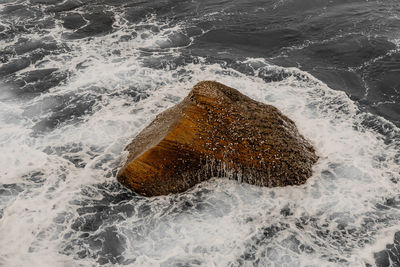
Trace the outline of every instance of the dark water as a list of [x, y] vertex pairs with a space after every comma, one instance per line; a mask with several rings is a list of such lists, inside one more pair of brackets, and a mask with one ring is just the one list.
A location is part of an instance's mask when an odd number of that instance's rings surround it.
[[[107, 1], [51, 0], [0, 1], [0, 266], [94, 266], [98, 265], [175, 266], [400, 266], [399, 238], [400, 118], [400, 5], [399, 0], [377, 1], [312, 0], [236, 1], [145, 1], [111, 0]], [[305, 186], [280, 189], [259, 188], [218, 179], [205, 183], [186, 193], [174, 196], [145, 199], [125, 189], [116, 182], [115, 174], [123, 162], [123, 148], [157, 114], [180, 101], [195, 83], [206, 79], [221, 81], [260, 101], [275, 105], [295, 121], [301, 131], [316, 147], [321, 159], [314, 170], [315, 174]]]

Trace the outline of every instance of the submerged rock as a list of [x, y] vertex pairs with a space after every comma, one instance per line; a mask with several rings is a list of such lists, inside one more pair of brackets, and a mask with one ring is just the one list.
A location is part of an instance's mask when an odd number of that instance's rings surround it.
[[118, 173], [118, 180], [127, 187], [145, 196], [154, 196], [180, 192], [184, 191], [198, 183], [213, 177], [226, 177], [251, 184], [270, 187], [302, 184], [312, 175], [312, 166], [318, 159], [313, 148], [298, 131], [294, 122], [284, 115], [277, 108], [253, 100], [234, 89], [219, 83], [210, 81], [205, 81], [197, 84], [190, 93], [182, 102], [158, 115], [155, 120], [140, 133], [127, 147], [129, 154], [126, 164]]

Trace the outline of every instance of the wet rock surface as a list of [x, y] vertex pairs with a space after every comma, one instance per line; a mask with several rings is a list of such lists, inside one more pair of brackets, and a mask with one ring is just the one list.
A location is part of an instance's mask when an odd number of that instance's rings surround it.
[[184, 191], [202, 181], [214, 177], [226, 177], [255, 185], [272, 187], [303, 184], [312, 175], [312, 166], [317, 160], [314, 149], [298, 132], [295, 124], [275, 107], [257, 102], [242, 94], [237, 90], [216, 82], [207, 81], [198, 83], [184, 100], [174, 107], [162, 113], [129, 144], [126, 150], [130, 152], [125, 166], [118, 172], [118, 178], [121, 183], [139, 193], [148, 196], [162, 195]]
[[[0, 220], [6, 222], [0, 234], [3, 244], [1, 266], [57, 266], [60, 262], [69, 266], [127, 265], [200, 266], [337, 266], [399, 266], [400, 248], [392, 233], [381, 239], [397, 227], [400, 216], [399, 191], [400, 62], [399, 50], [400, 8], [397, 0], [379, 1], [230, 1], [42, 0], [2, 1], [0, 5], [0, 37], [3, 47], [0, 51], [0, 124], [2, 155], [0, 162]], [[312, 139], [323, 155], [310, 181], [300, 187], [266, 189], [222, 179], [212, 179], [181, 194], [150, 198], [139, 196], [114, 179], [119, 169], [121, 150], [148, 118], [181, 101], [186, 94], [181, 85], [207, 78], [227, 81], [242, 92], [277, 106], [300, 125], [312, 125]], [[114, 21], [107, 31], [95, 30], [68, 38], [89, 24], [99, 24], [90, 14], [103, 14]]]

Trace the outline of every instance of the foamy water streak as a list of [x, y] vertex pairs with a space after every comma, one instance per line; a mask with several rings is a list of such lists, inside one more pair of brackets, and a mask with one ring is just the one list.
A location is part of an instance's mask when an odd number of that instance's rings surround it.
[[[120, 154], [125, 144], [158, 113], [170, 106], [186, 95], [190, 86], [198, 81], [211, 78], [236, 88], [255, 99], [276, 106], [296, 121], [301, 132], [314, 143], [321, 158], [310, 181], [305, 186], [269, 189], [240, 184], [233, 181], [215, 180], [203, 184], [185, 194], [149, 199], [136, 198], [122, 203], [130, 206], [131, 212], [122, 211], [119, 219], [103, 220], [96, 232], [109, 231], [118, 241], [113, 245], [122, 247], [124, 262], [140, 265], [197, 262], [203, 265], [224, 265], [258, 258], [262, 264], [281, 263], [327, 264], [331, 260], [345, 260], [360, 265], [371, 257], [368, 245], [374, 243], [377, 234], [394, 225], [400, 214], [396, 208], [380, 209], [376, 205], [385, 203], [385, 199], [396, 198], [399, 193], [391, 179], [398, 179], [398, 166], [395, 162], [397, 140], [387, 146], [373, 130], [361, 126], [364, 116], [344, 93], [331, 90], [308, 75], [295, 69], [289, 71], [303, 75], [304, 80], [291, 76], [279, 82], [266, 84], [261, 78], [246, 76], [233, 70], [225, 69], [218, 65], [193, 64], [166, 74], [163, 70], [147, 70], [147, 83], [149, 87], [157, 80], [167, 81], [165, 85], [158, 85], [150, 96], [137, 104], [126, 106], [121, 98], [107, 97], [107, 105], [100, 106], [97, 111], [78, 124], [65, 126], [27, 143], [26, 135], [15, 139], [21, 147], [21, 153], [11, 153], [16, 161], [28, 164], [19, 169], [17, 164], [8, 163], [6, 168], [21, 171], [42, 172], [40, 182], [29, 179], [22, 182], [24, 191], [8, 203], [3, 213], [1, 235], [11, 242], [1, 249], [4, 263], [17, 265], [35, 261], [41, 264], [66, 262], [72, 259], [59, 254], [72, 241], [74, 254], [87, 249], [96, 256], [96, 248], [77, 242], [84, 231], [73, 231], [70, 226], [83, 215], [76, 212], [76, 201], [101, 199], [101, 194], [92, 186], [99, 182], [115, 183], [113, 173], [122, 160]], [[76, 146], [77, 152], [70, 152], [87, 165], [80, 169], [58, 155], [49, 155], [43, 152], [46, 147]], [[263, 71], [288, 71], [267, 65]], [[15, 149], [15, 143], [3, 144], [3, 149]], [[133, 70], [128, 68], [120, 71], [122, 75]], [[19, 172], [5, 176], [18, 178]], [[83, 192], [93, 190], [88, 196]], [[106, 85], [107, 77], [101, 82]], [[82, 260], [85, 265], [89, 259]], [[90, 202], [81, 205], [90, 206]]]
[[[237, 63], [253, 71], [245, 74], [219, 64], [207, 64], [202, 57], [180, 67], [173, 63], [166, 63], [171, 58], [179, 58], [180, 53], [173, 44], [186, 45], [180, 25], [168, 29], [166, 24], [151, 19], [141, 25], [146, 28], [159, 27], [158, 31], [146, 36], [139, 32], [128, 44], [120, 39], [133, 29], [128, 26], [110, 36], [87, 40], [72, 40], [69, 45], [72, 49], [66, 57], [45, 58], [39, 68], [58, 67], [60, 72], [72, 73], [65, 81], [45, 94], [29, 99], [12, 98], [9, 93], [2, 96], [0, 108], [0, 172], [2, 185], [0, 199], [0, 264], [7, 266], [88, 266], [100, 264], [122, 264], [134, 266], [173, 266], [179, 264], [207, 266], [239, 266], [256, 263], [262, 266], [336, 266], [340, 265], [361, 266], [373, 262], [373, 252], [380, 250], [392, 239], [399, 219], [399, 162], [400, 132], [394, 125], [380, 118], [361, 111], [343, 92], [334, 91], [310, 75], [295, 68], [288, 69], [270, 65], [262, 59], [250, 59]], [[125, 145], [159, 113], [177, 103], [186, 96], [193, 85], [202, 80], [215, 80], [237, 89], [256, 100], [274, 105], [296, 122], [300, 132], [314, 144], [320, 159], [314, 168], [314, 174], [304, 186], [279, 188], [260, 188], [223, 179], [214, 179], [199, 185], [186, 193], [149, 199], [137, 196], [122, 188], [115, 180], [116, 172], [123, 162]], [[271, 76], [279, 77], [276, 82], [264, 82]], [[54, 38], [61, 38], [56, 30], [52, 34]], [[54, 110], [65, 116], [57, 117]]]

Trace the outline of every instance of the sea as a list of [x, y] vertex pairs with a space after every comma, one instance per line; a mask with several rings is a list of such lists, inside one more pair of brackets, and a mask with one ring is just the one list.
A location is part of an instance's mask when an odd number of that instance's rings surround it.
[[[394, 0], [38, 0], [0, 0], [0, 266], [181, 266], [317, 266], [400, 266], [400, 0]], [[115, 176], [127, 158], [126, 145], [160, 113], [180, 102], [198, 81], [214, 80], [235, 88], [255, 100], [275, 106], [295, 122], [301, 134], [313, 144], [320, 159], [313, 167], [313, 174], [304, 185], [273, 188], [263, 188], [223, 178], [213, 178], [183, 193], [149, 198], [140, 196], [120, 185]]]

